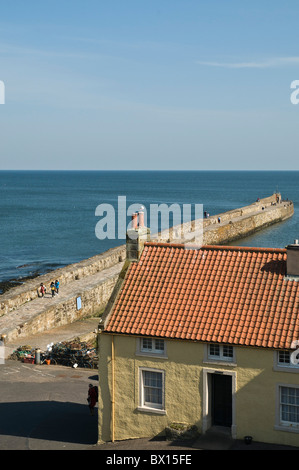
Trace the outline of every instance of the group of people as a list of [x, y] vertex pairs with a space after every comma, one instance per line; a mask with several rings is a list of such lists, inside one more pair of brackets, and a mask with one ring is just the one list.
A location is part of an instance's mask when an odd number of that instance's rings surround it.
[[[54, 281], [56, 282], [52, 281], [50, 285], [50, 289], [52, 296], [53, 297], [60, 292], [59, 291], [60, 284], [58, 280]], [[40, 285], [39, 293], [40, 293], [42, 297], [44, 297], [46, 293], [46, 287], [42, 282]]]

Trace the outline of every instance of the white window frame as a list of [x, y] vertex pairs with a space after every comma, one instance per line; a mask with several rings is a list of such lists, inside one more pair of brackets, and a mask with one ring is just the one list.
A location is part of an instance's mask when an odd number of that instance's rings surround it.
[[[206, 360], [210, 362], [233, 363], [235, 363], [235, 348], [231, 345], [216, 343], [208, 343], [206, 346]], [[232, 356], [224, 355], [224, 351], [226, 347], [228, 347], [232, 349]], [[219, 354], [211, 354], [211, 348], [219, 349]]]
[[[290, 367], [291, 363], [290, 358], [290, 352], [287, 350], [280, 350], [278, 351], [277, 352], [277, 365], [281, 367]], [[280, 355], [284, 355], [285, 356], [285, 360], [280, 360]]]
[[[144, 337], [140, 337], [137, 342], [137, 346], [136, 353], [138, 355], [154, 357], [158, 357], [166, 359], [167, 358], [166, 347], [166, 342], [165, 340], [160, 338]], [[162, 350], [159, 346], [163, 341], [163, 348]], [[146, 347], [146, 344], [148, 344], [148, 347]]]
[[[299, 364], [293, 364], [291, 361], [291, 354], [295, 351], [293, 350], [276, 350], [274, 353], [274, 369], [275, 371], [279, 371], [290, 372], [299, 373]], [[280, 353], [289, 353], [290, 358], [289, 362], [281, 362], [280, 359]]]
[[[297, 390], [297, 394], [299, 394], [299, 385], [279, 383], [276, 389], [276, 420], [275, 429], [278, 430], [299, 433], [299, 422], [294, 422], [282, 419], [282, 405], [283, 405], [281, 397], [282, 395], [282, 389], [283, 387]], [[299, 408], [299, 404], [288, 404], [295, 406]]]
[[[139, 405], [138, 410], [141, 411], [150, 412], [160, 414], [166, 414], [165, 407], [165, 371], [160, 369], [141, 367], [139, 369]], [[161, 395], [162, 403], [146, 402], [145, 397], [145, 388], [146, 386], [144, 382], [146, 372], [153, 373], [161, 375]]]

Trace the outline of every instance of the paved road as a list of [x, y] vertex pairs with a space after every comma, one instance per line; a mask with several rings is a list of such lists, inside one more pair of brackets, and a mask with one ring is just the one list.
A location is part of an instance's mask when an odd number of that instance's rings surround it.
[[18, 361], [6, 361], [4, 365], [0, 365], [0, 450], [76, 450], [85, 449], [96, 444], [97, 440], [97, 416], [90, 416], [86, 398], [89, 383], [96, 383], [98, 379], [97, 371], [90, 369], [75, 369], [58, 366], [39, 366], [22, 363]]

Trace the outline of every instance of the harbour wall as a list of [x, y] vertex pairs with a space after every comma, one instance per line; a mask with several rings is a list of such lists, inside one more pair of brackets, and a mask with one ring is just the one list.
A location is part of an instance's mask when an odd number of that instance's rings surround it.
[[42, 282], [49, 291], [51, 282], [58, 278], [62, 287], [67, 285], [74, 281], [78, 281], [78, 294], [80, 291], [80, 280], [87, 277], [103, 271], [118, 264], [122, 265], [126, 256], [126, 247], [123, 245], [109, 250], [103, 253], [77, 263], [72, 264], [58, 269], [44, 275], [39, 276], [34, 279], [27, 281], [23, 284], [13, 288], [0, 296], [0, 317], [37, 298], [40, 285]]
[[[0, 296], [0, 323], [3, 316], [8, 318], [24, 305], [32, 301], [38, 297], [38, 289], [42, 281], [48, 287], [53, 280], [59, 279], [62, 291], [66, 286], [79, 284], [74, 289], [72, 295], [44, 311], [37, 311], [29, 320], [4, 331], [8, 342], [57, 327], [65, 325], [85, 317], [97, 316], [101, 313], [109, 299], [122, 268], [126, 257], [126, 245], [122, 245], [86, 260], [73, 264], [26, 282], [22, 285], [14, 288]], [[213, 216], [203, 220], [203, 244], [216, 245], [228, 243], [247, 236], [273, 224], [281, 222], [291, 217], [295, 211], [292, 201], [281, 201], [277, 202], [277, 195], [275, 194], [250, 205]], [[172, 242], [185, 242], [179, 238], [180, 225], [167, 232], [162, 232], [153, 236], [152, 240]], [[192, 222], [184, 226], [184, 233], [191, 232], [196, 228]], [[95, 284], [91, 281], [97, 273], [102, 273], [102, 280]], [[79, 281], [91, 279], [90, 284], [83, 290]], [[82, 308], [78, 310], [76, 299], [81, 296]], [[3, 329], [0, 325], [0, 335], [3, 334]], [[115, 270], [111, 275], [111, 268]], [[217, 222], [220, 216], [221, 223]]]
[[[92, 317], [98, 315], [105, 307], [110, 297], [118, 278], [118, 273], [108, 277], [97, 285], [93, 285], [89, 288], [83, 290], [79, 288], [76, 293], [63, 298], [58, 304], [51, 305], [51, 300], [47, 307], [36, 311], [29, 320], [17, 322], [13, 324], [4, 331], [2, 330], [0, 336], [5, 335], [5, 342], [15, 342], [22, 338], [37, 335], [40, 333], [64, 326], [79, 320]], [[79, 296], [82, 304], [79, 310], [76, 301]]]

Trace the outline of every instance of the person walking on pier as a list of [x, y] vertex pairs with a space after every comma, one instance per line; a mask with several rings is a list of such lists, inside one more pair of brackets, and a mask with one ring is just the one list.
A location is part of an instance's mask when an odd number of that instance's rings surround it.
[[45, 285], [44, 287], [43, 283], [41, 283], [40, 288], [40, 292], [42, 297], [44, 297], [46, 290]]
[[53, 281], [50, 286], [52, 294], [52, 299], [55, 295], [55, 285]]
[[60, 284], [58, 280], [55, 281], [55, 287], [57, 295], [59, 292], [59, 288]]

